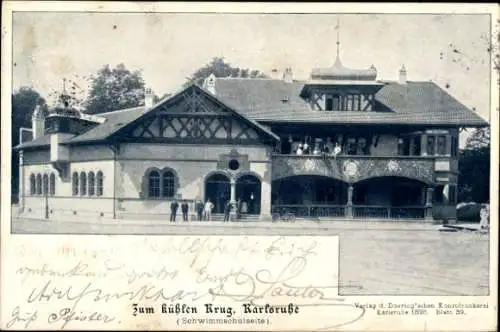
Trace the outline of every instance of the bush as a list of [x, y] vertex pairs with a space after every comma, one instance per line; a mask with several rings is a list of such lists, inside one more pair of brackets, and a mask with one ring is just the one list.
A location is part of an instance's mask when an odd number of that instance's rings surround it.
[[460, 221], [476, 222], [480, 222], [480, 213], [482, 206], [482, 204], [476, 203], [472, 203], [474, 204], [469, 204], [461, 207], [457, 209], [457, 220]]

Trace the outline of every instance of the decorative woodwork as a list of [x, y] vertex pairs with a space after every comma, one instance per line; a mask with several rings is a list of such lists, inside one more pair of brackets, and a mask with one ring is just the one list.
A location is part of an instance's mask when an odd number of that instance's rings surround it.
[[141, 117], [120, 133], [121, 139], [125, 141], [206, 144], [262, 144], [270, 140], [251, 123], [215, 100], [200, 89], [193, 86], [164, 104]]
[[283, 156], [273, 155], [272, 179], [276, 180], [296, 175], [316, 175], [325, 176], [351, 183], [371, 178], [389, 176], [396, 176], [409, 178], [430, 184], [434, 183], [434, 160], [417, 158], [371, 157], [339, 156], [335, 158], [331, 157], [317, 156]]

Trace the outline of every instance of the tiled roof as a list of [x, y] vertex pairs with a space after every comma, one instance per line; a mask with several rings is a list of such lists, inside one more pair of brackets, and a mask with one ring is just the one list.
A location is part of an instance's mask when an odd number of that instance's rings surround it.
[[409, 82], [403, 85], [393, 82], [381, 82], [385, 84], [375, 95], [375, 100], [386, 106], [390, 110], [385, 112], [367, 112], [351, 111], [333, 112], [315, 111], [299, 96], [305, 82], [299, 82], [287, 83], [282, 80], [270, 79], [258, 79], [218, 78], [216, 82], [215, 89], [217, 98], [231, 105], [246, 116], [257, 121], [264, 122], [336, 123], [359, 124], [412, 124], [435, 125], [480, 126], [488, 125], [486, 121], [463, 105], [434, 83], [430, 82]]
[[[125, 126], [140, 118], [143, 115], [155, 109], [177, 95], [176, 94], [159, 102], [151, 108], [145, 108], [144, 106], [98, 114], [98, 116], [107, 119], [104, 123], [96, 126], [84, 133], [71, 138], [61, 140], [61, 144], [75, 144], [102, 141], [109, 137]], [[276, 140], [280, 140], [278, 136], [265, 126], [250, 118], [244, 117], [244, 115], [239, 112], [230, 105], [226, 105], [223, 101], [218, 101], [240, 116], [243, 116], [243, 119]], [[35, 140], [24, 143], [15, 147], [15, 149], [27, 149], [36, 147], [49, 146], [50, 144], [50, 135], [46, 135]], [[195, 86], [210, 97], [210, 98], [218, 99], [209, 92], [199, 86]]]
[[[79, 143], [97, 141], [103, 140], [127, 124], [136, 119], [146, 112], [144, 107], [136, 107], [122, 110], [99, 114], [100, 117], [106, 118], [105, 122], [95, 127], [80, 135], [66, 139], [61, 140], [62, 144]], [[32, 141], [26, 142], [15, 147], [15, 149], [26, 149], [46, 146], [50, 146], [50, 135], [45, 135]]]
[[50, 135], [46, 135], [39, 137], [36, 139], [22, 143], [13, 148], [16, 150], [20, 148], [24, 149], [35, 148], [41, 147], [50, 146]]
[[144, 106], [98, 114], [101, 117], [107, 118], [105, 122], [80, 135], [65, 141], [65, 143], [79, 143], [93, 141], [99, 141], [108, 137], [126, 125], [135, 120], [150, 110], [145, 108]]
[[[216, 82], [215, 90], [217, 99], [235, 112], [247, 118], [251, 123], [271, 136], [278, 139], [276, 135], [260, 123], [285, 122], [293, 123], [356, 124], [410, 124], [433, 125], [480, 126], [489, 125], [486, 121], [463, 105], [442, 89], [432, 82], [408, 82], [404, 85], [393, 82], [379, 82], [385, 85], [374, 95], [377, 102], [387, 107], [389, 111], [381, 112], [367, 112], [351, 111], [333, 112], [315, 111], [310, 108], [309, 104], [299, 96], [306, 82], [295, 81], [291, 83], [287, 83], [282, 80], [262, 79], [218, 78]], [[152, 108], [147, 109], [143, 106], [100, 114], [98, 116], [106, 118], [105, 122], [80, 135], [64, 140], [63, 144], [73, 144], [102, 141], [122, 128], [170, 99], [165, 99]], [[50, 136], [46, 135], [37, 139], [18, 145], [16, 149], [41, 147], [50, 145]], [[202, 90], [209, 94], [206, 90], [198, 86]]]

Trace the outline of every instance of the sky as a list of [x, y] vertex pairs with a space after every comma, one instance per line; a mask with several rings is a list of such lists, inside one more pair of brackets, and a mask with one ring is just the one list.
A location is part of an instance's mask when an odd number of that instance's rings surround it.
[[433, 81], [488, 121], [490, 108], [490, 19], [489, 15], [369, 14], [256, 14], [86, 13], [15, 12], [13, 18], [13, 88], [32, 87], [46, 97], [52, 91], [62, 89], [62, 78], [75, 79], [95, 73], [106, 63], [113, 67], [122, 62], [129, 70], [141, 70], [145, 82], [158, 95], [177, 92], [190, 74], [216, 56], [223, 57], [234, 66], [255, 69], [270, 74], [272, 69], [282, 70], [290, 66], [296, 79], [307, 79], [313, 67], [330, 67], [335, 60], [337, 35], [335, 27], [339, 21], [340, 56], [344, 66], [351, 68], [367, 68], [372, 64], [377, 68], [379, 80], [397, 80], [400, 67], [405, 64], [409, 81]]

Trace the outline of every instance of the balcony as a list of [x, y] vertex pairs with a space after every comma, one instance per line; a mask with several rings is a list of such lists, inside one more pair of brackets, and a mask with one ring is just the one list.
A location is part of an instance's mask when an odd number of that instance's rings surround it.
[[276, 154], [272, 156], [272, 180], [279, 180], [290, 176], [305, 175], [316, 175], [329, 177], [349, 183], [354, 183], [365, 179], [390, 176], [397, 177], [403, 177], [416, 180], [425, 183], [434, 183], [435, 165], [435, 157], [411, 156], [389, 156], [385, 157], [371, 156], [359, 156], [343, 155], [334, 157], [323, 155], [286, 155]]

